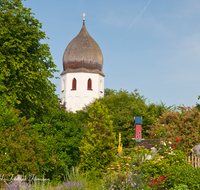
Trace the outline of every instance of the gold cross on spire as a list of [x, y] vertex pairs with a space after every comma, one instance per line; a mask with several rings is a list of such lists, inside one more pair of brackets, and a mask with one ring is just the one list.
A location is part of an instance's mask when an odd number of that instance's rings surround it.
[[84, 9], [83, 16], [83, 21], [85, 21], [85, 19], [86, 13], [85, 15], [85, 11]]

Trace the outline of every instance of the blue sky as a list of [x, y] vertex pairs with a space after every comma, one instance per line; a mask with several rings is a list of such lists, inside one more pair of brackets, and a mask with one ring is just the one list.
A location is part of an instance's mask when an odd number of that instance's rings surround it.
[[[23, 2], [24, 6], [31, 8], [36, 17], [42, 24], [42, 29], [50, 39], [42, 42], [49, 44], [54, 63], [56, 64], [59, 71], [55, 76], [59, 76], [63, 69], [62, 62], [62, 58], [64, 51], [68, 44], [79, 32], [82, 26], [82, 16], [84, 9], [86, 14], [86, 29], [99, 45], [102, 51], [104, 59], [103, 71], [105, 75], [105, 87], [117, 90], [123, 89], [131, 92], [137, 88], [139, 93], [145, 97], [152, 103], [157, 103], [164, 102], [168, 106], [174, 105], [178, 106], [182, 104], [186, 106], [191, 106], [196, 104], [198, 95], [200, 95], [200, 13], [200, 0], [108, 0], [103, 0], [99, 1], [91, 0], [28, 0]], [[60, 94], [60, 79], [54, 79], [51, 81], [57, 85], [57, 94]]]

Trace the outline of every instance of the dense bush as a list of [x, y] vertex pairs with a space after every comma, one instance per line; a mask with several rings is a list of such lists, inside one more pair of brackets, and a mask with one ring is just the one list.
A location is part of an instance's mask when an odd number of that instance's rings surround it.
[[48, 114], [44, 115], [41, 121], [33, 126], [32, 130], [40, 132], [41, 138], [40, 138], [44, 145], [46, 152], [43, 159], [44, 164], [41, 168], [41, 174], [45, 173], [45, 177], [52, 179], [53, 178], [59, 180], [63, 180], [66, 173], [66, 169], [79, 164], [80, 160], [79, 148], [82, 137], [84, 132], [81, 123], [77, 119], [76, 114], [71, 112], [67, 112], [63, 109], [56, 108], [51, 110]]
[[[200, 143], [200, 137], [199, 133], [200, 129], [200, 112], [194, 107], [178, 107], [179, 111], [174, 111], [170, 112], [166, 111], [166, 112], [162, 114], [154, 125], [150, 126], [150, 130], [148, 130], [148, 132], [151, 136], [152, 137], [156, 138], [161, 136], [162, 130], [164, 127], [166, 138], [166, 140], [175, 142], [176, 138], [172, 138], [175, 137], [181, 141], [180, 145], [184, 151], [188, 151], [194, 146]], [[160, 127], [164, 124], [163, 128]]]
[[[20, 117], [20, 111], [14, 108], [6, 102], [6, 97], [4, 93], [0, 97], [0, 155], [1, 159], [0, 166], [0, 174], [19, 174], [17, 173], [24, 174], [29, 174], [31, 173], [38, 174], [40, 170], [39, 169], [43, 163], [42, 156], [45, 151], [44, 150], [43, 144], [40, 143], [39, 138], [38, 132], [36, 131], [32, 133], [30, 129], [31, 127], [31, 121], [26, 119], [25, 117]], [[0, 92], [1, 94], [1, 87]]]
[[170, 173], [170, 177], [168, 179], [165, 183], [165, 188], [169, 188], [174, 187], [180, 184], [183, 184], [188, 186], [190, 190], [195, 190], [200, 189], [200, 168], [194, 168], [189, 164], [187, 165], [174, 165], [170, 167], [168, 172]]

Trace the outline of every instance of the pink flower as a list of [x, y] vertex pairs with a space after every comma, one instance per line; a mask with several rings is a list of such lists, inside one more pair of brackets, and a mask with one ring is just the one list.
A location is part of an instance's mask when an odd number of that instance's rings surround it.
[[180, 139], [175, 140], [178, 142], [180, 142]]
[[110, 169], [115, 169], [113, 167]]
[[128, 159], [131, 159], [131, 157], [128, 157]]
[[120, 163], [119, 165], [118, 163], [117, 167], [121, 167]]
[[166, 154], [168, 154], [168, 152], [163, 152]]

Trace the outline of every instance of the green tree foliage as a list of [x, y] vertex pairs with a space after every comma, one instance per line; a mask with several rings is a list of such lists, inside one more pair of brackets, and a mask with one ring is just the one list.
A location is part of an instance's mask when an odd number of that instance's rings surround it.
[[[7, 104], [5, 96], [0, 96], [0, 156], [1, 160], [0, 165], [0, 174], [28, 174], [32, 173], [36, 174], [39, 173], [39, 169], [43, 163], [42, 158], [43, 152], [44, 154], [44, 149], [42, 148], [42, 144], [39, 143], [38, 137], [39, 137], [37, 132], [31, 133], [30, 130], [30, 121], [25, 120], [27, 119], [19, 117], [20, 111]], [[2, 88], [2, 85], [0, 85], [0, 92]]]
[[113, 120], [114, 131], [117, 133], [118, 136], [119, 132], [123, 133], [122, 134], [122, 143], [124, 147], [131, 147], [134, 145], [134, 141], [130, 139], [135, 137], [134, 136], [134, 116], [141, 116], [143, 120], [142, 131], [143, 137], [146, 138], [148, 134], [146, 132], [147, 128], [148, 130], [148, 125], [152, 125], [161, 114], [166, 110], [170, 110], [172, 108], [170, 107], [166, 107], [162, 102], [159, 104], [149, 103], [147, 106], [146, 101], [147, 99], [142, 96], [135, 90], [134, 92], [128, 93], [127, 91], [123, 90], [117, 91], [109, 89], [105, 89], [105, 97], [97, 100], [103, 104], [105, 104], [108, 109], [108, 112], [111, 116], [111, 120]]
[[[188, 151], [194, 146], [198, 144], [199, 144], [200, 138], [199, 132], [200, 130], [200, 114], [197, 109], [198, 108], [192, 107], [182, 107], [178, 107], [178, 111], [174, 111], [170, 112], [166, 111], [163, 115], [159, 117], [154, 125], [150, 126], [150, 130], [148, 130], [148, 133], [153, 137], [158, 137], [162, 135], [158, 133], [162, 131], [161, 125], [163, 128], [163, 123], [166, 137], [167, 140], [172, 141], [172, 137], [173, 139], [173, 143], [176, 139], [180, 139], [180, 145], [184, 151]], [[173, 132], [173, 137], [172, 135]]]
[[[37, 19], [34, 18], [30, 10], [23, 6], [21, 0], [0, 0], [0, 25], [1, 23], [0, 32], [0, 73], [2, 76], [2, 82], [5, 86], [4, 91], [9, 97], [15, 97], [15, 107], [21, 111], [23, 116], [24, 114], [28, 118], [41, 115], [47, 111], [50, 105], [55, 105], [57, 101], [55, 93], [55, 85], [50, 82], [49, 78], [53, 77], [52, 73], [56, 72], [56, 65], [54, 64], [47, 44], [41, 44], [41, 40], [46, 39], [45, 33], [40, 30], [42, 26]], [[11, 98], [9, 104], [12, 101]]]
[[81, 142], [80, 150], [81, 154], [81, 160], [80, 167], [85, 170], [90, 171], [97, 171], [99, 172], [106, 169], [105, 168], [110, 164], [110, 162], [114, 160], [117, 152], [117, 143], [115, 135], [115, 133], [113, 133], [113, 129], [112, 120], [110, 120], [110, 116], [109, 116], [107, 108], [102, 104], [99, 102], [95, 101], [91, 106], [89, 110], [89, 121], [87, 126], [86, 127], [86, 134], [83, 138]]
[[53, 178], [58, 180], [63, 179], [66, 172], [66, 168], [69, 168], [73, 166], [77, 166], [80, 161], [79, 148], [80, 144], [83, 134], [82, 124], [77, 118], [76, 114], [71, 112], [67, 112], [63, 109], [59, 110], [58, 108], [56, 109], [52, 109], [48, 114], [44, 115], [41, 121], [33, 126], [33, 131], [38, 131], [41, 136], [41, 141], [43, 142], [45, 150], [46, 150], [44, 158], [44, 164], [41, 169], [41, 172], [44, 173], [46, 177], [51, 179]]
[[[200, 104], [198, 103], [196, 103], [196, 107], [200, 112]], [[200, 100], [200, 96], [198, 96], [198, 100]]]

